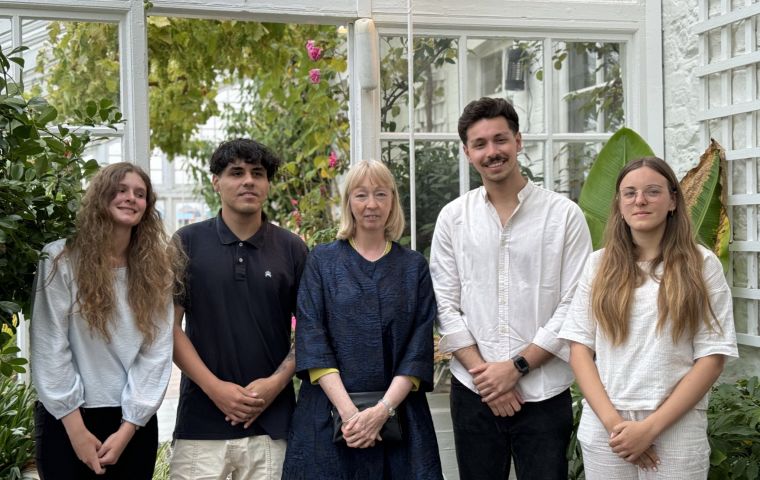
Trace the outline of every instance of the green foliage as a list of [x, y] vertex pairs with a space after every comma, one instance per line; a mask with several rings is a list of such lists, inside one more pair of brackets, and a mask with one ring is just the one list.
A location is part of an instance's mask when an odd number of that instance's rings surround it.
[[628, 128], [620, 128], [607, 142], [600, 152], [590, 170], [586, 181], [581, 191], [578, 203], [585, 215], [591, 233], [594, 250], [603, 247], [603, 235], [612, 202], [616, 194], [615, 187], [616, 177], [625, 164], [634, 159], [654, 155], [653, 151], [643, 139], [635, 132]]
[[[273, 149], [284, 160], [279, 177], [273, 180], [267, 213], [272, 220], [302, 234], [310, 242], [328, 237], [334, 223], [333, 212], [338, 197], [334, 179], [347, 166], [349, 145], [347, 108], [348, 86], [341, 74], [346, 70], [345, 40], [333, 26], [301, 25], [174, 18], [150, 16], [148, 20], [148, 42], [151, 144], [171, 156], [186, 155], [191, 158], [191, 172], [209, 206], [214, 210], [219, 204], [210, 184], [207, 161], [216, 145], [192, 140], [199, 127], [216, 115], [228, 123], [227, 138], [242, 136], [254, 138]], [[118, 80], [118, 65], [103, 65], [96, 77], [92, 77], [93, 65], [113, 57], [117, 44], [105, 41], [94, 43], [89, 38], [104, 38], [112, 26], [102, 23], [66, 23], [63, 36], [57, 29], [48, 57], [55, 61], [48, 77], [52, 99], [68, 115], [76, 104], [68, 93], [70, 82], [57, 83], [70, 78], [103, 95], [110, 94], [113, 82]], [[240, 85], [242, 93], [239, 106], [219, 105], [217, 99], [218, 89], [226, 84]], [[320, 58], [312, 61], [305, 47], [308, 39], [324, 50]], [[319, 68], [322, 80], [313, 84], [309, 78], [309, 70]], [[334, 151], [337, 164], [330, 166], [330, 153]], [[74, 46], [86, 42], [87, 50], [79, 50]]]
[[[59, 112], [43, 98], [34, 96], [26, 100], [21, 89], [10, 76], [10, 61], [23, 66], [23, 59], [18, 56], [27, 47], [19, 47], [7, 53], [0, 51], [0, 293], [0, 317], [5, 332], [14, 332], [17, 325], [15, 314], [20, 311], [29, 314], [32, 281], [42, 247], [48, 242], [71, 235], [84, 180], [98, 169], [97, 161], [83, 158], [85, 148], [93, 141], [87, 130], [63, 125], [57, 122]], [[106, 125], [112, 127], [121, 120], [121, 115], [109, 99], [104, 99], [97, 103], [92, 101], [72, 110], [72, 122], [82, 126]], [[5, 361], [16, 352], [4, 352], [11, 356], [0, 356], [0, 372], [23, 371], [22, 360]]]
[[707, 413], [708, 419], [708, 434], [711, 450], [709, 480], [737, 480], [741, 479], [752, 480], [757, 479], [760, 473], [760, 382], [757, 376], [746, 379], [742, 379], [733, 384], [722, 384], [713, 388]]
[[21, 478], [21, 471], [34, 459], [34, 404], [36, 396], [32, 388], [22, 383], [17, 383], [16, 379], [11, 377], [0, 377], [0, 479], [16, 480]]
[[[226, 138], [243, 137], [253, 138], [272, 148], [283, 159], [280, 171], [271, 184], [269, 201], [266, 207], [267, 215], [281, 225], [302, 235], [310, 245], [335, 239], [335, 213], [338, 203], [336, 177], [348, 167], [349, 138], [348, 133], [348, 84], [342, 73], [347, 69], [344, 40], [335, 27], [325, 26], [267, 24], [268, 40], [277, 46], [258, 50], [256, 60], [259, 74], [240, 83], [241, 96], [239, 105], [228, 105], [221, 116], [227, 126]], [[216, 145], [200, 142], [192, 145], [192, 174], [202, 186], [204, 197], [210, 205], [218, 205], [218, 200], [209, 183], [207, 161]], [[320, 58], [311, 60], [305, 46], [310, 39], [322, 52]], [[308, 78], [311, 69], [320, 69], [321, 80], [315, 84]]]
[[580, 422], [583, 406], [582, 404], [583, 396], [576, 382], [572, 384], [571, 388], [573, 419], [573, 424], [571, 436], [566, 455], [568, 460], [568, 480], [585, 480], [584, 468], [581, 447], [577, 438], [577, 434]]
[[[680, 182], [684, 195], [685, 202], [690, 211], [693, 227], [701, 243], [712, 249], [721, 260], [725, 270], [728, 260], [728, 243], [730, 230], [725, 207], [726, 203], [724, 190], [726, 172], [725, 157], [721, 146], [712, 139], [711, 144], [702, 156], [698, 165], [691, 169]], [[620, 170], [630, 161], [639, 158], [653, 155], [651, 148], [635, 131], [623, 127], [611, 137], [602, 149], [592, 167], [580, 195], [579, 204], [584, 213], [591, 233], [594, 249], [602, 248], [604, 231], [612, 203], [616, 196], [615, 183]]]
[[171, 449], [171, 442], [162, 442], [159, 446], [156, 457], [155, 469], [153, 473], [152, 480], [169, 480]]

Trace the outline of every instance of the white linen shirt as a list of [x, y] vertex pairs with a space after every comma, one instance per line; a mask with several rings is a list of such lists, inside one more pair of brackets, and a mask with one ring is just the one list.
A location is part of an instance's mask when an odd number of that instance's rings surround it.
[[[731, 291], [725, 279], [720, 261], [709, 249], [699, 246], [704, 258], [703, 275], [710, 302], [721, 331], [711, 331], [701, 321], [693, 342], [684, 336], [675, 344], [672, 340], [672, 324], [667, 322], [662, 332], [656, 332], [659, 315], [658, 300], [660, 283], [647, 274], [643, 284], [635, 289], [632, 301], [626, 342], [614, 347], [597, 325], [590, 311], [591, 286], [603, 254], [603, 248], [590, 256], [575, 294], [568, 317], [560, 332], [560, 337], [582, 344], [596, 352], [595, 361], [601, 381], [613, 405], [619, 410], [655, 410], [664, 402], [684, 375], [691, 369], [698, 358], [714, 354], [720, 354], [730, 357], [738, 357], [732, 307]], [[707, 409], [708, 399], [707, 393], [693, 408]], [[656, 273], [661, 275], [664, 267], [660, 263]]]
[[156, 412], [162, 402], [170, 377], [172, 362], [173, 303], [167, 297], [167, 307], [157, 320], [159, 328], [152, 344], [146, 343], [134, 320], [127, 296], [127, 268], [116, 268], [114, 289], [116, 304], [113, 321], [109, 327], [111, 341], [107, 342], [98, 334], [91, 331], [75, 305], [77, 287], [70, 259], [66, 255], [53, 267], [55, 259], [65, 247], [65, 239], [46, 245], [43, 251], [47, 256], [40, 261], [36, 278], [33, 312], [31, 323], [31, 356], [32, 378], [41, 402], [49, 413], [59, 420], [78, 408], [121, 407], [123, 419], [143, 427]]
[[[475, 344], [486, 362], [506, 361], [533, 343], [555, 356], [519, 380], [518, 388], [525, 401], [534, 402], [551, 398], [566, 389], [574, 379], [568, 363], [569, 345], [557, 337], [587, 256], [591, 251], [591, 239], [583, 214], [578, 206], [565, 197], [537, 186], [529, 181], [518, 194], [519, 204], [506, 224], [502, 226], [498, 213], [488, 198], [484, 186], [474, 189], [446, 205], [439, 214], [431, 247], [430, 268], [438, 305], [438, 327], [441, 337], [439, 348], [441, 352], [452, 352]], [[473, 391], [477, 392], [469, 371], [454, 357], [451, 362], [451, 371], [456, 378]]]

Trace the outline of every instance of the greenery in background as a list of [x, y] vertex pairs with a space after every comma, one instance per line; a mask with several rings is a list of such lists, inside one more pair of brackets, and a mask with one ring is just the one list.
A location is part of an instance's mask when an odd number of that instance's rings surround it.
[[[282, 173], [273, 181], [267, 213], [276, 222], [301, 234], [311, 243], [334, 238], [334, 213], [338, 193], [334, 180], [348, 165], [348, 89], [346, 79], [340, 75], [346, 70], [345, 38], [335, 26], [302, 25], [173, 18], [149, 16], [148, 21], [148, 41], [151, 144], [171, 156], [189, 156], [190, 171], [212, 211], [218, 207], [218, 200], [211, 187], [207, 163], [216, 144], [197, 140], [198, 128], [216, 115], [228, 124], [226, 138], [243, 136], [253, 138], [272, 148], [283, 160]], [[114, 25], [99, 23], [68, 22], [64, 24], [52, 22], [49, 32], [50, 47], [41, 58], [38, 68], [45, 69], [51, 100], [65, 114], [73, 113], [80, 93], [71, 93], [75, 85], [87, 84], [87, 93], [113, 96], [118, 94], [119, 67]], [[233, 100], [237, 105], [217, 104], [218, 91], [226, 85], [237, 85], [241, 91], [241, 98]], [[305, 46], [310, 39], [321, 51], [318, 56], [310, 53]], [[311, 76], [313, 69], [319, 69], [319, 80]]]
[[708, 434], [711, 450], [709, 480], [730, 480], [737, 479], [756, 480], [760, 473], [760, 382], [757, 376], [751, 378], [740, 380], [733, 384], [721, 384], [713, 389], [707, 413], [708, 419]]
[[21, 471], [28, 465], [34, 461], [34, 404], [36, 396], [32, 388], [22, 383], [18, 383], [15, 378], [11, 377], [0, 376], [0, 478], [10, 480], [16, 480], [21, 478]]
[[169, 480], [170, 476], [169, 477], [170, 469], [169, 469], [171, 454], [171, 442], [166, 442], [159, 444], [159, 446], [156, 457], [155, 469], [151, 480]]
[[[76, 129], [62, 125], [57, 110], [43, 98], [34, 96], [26, 99], [19, 85], [11, 78], [11, 64], [15, 63], [23, 67], [24, 62], [20, 55], [27, 47], [20, 47], [8, 52], [0, 52], [0, 293], [0, 316], [3, 328], [0, 334], [0, 345], [6, 346], [0, 359], [0, 375], [5, 376], [24, 371], [24, 360], [8, 358], [18, 352], [7, 346], [7, 341], [17, 327], [17, 312], [23, 312], [29, 319], [32, 281], [42, 247], [47, 243], [71, 235], [75, 216], [85, 180], [98, 169], [97, 161], [83, 158], [84, 149], [93, 142], [89, 133], [83, 128]], [[104, 125], [112, 127], [121, 120], [121, 115], [108, 98], [96, 103], [91, 101], [72, 110], [72, 122], [83, 126]]]
[[[684, 195], [686, 204], [690, 211], [693, 226], [700, 242], [712, 249], [721, 260], [726, 271], [728, 259], [728, 244], [730, 232], [726, 207], [726, 163], [724, 150], [714, 139], [700, 159], [698, 165], [691, 169], [680, 182]], [[648, 144], [633, 130], [623, 127], [611, 137], [600, 152], [590, 171], [580, 195], [579, 204], [584, 213], [591, 233], [594, 250], [603, 247], [603, 235], [612, 202], [616, 195], [615, 186], [618, 173], [631, 160], [642, 157], [655, 155]]]

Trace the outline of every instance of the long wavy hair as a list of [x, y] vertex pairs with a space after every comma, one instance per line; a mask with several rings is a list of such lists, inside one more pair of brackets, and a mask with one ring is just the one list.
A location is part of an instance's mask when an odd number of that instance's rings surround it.
[[[631, 306], [635, 289], [642, 284], [647, 274], [660, 283], [657, 303], [659, 315], [657, 329], [661, 333], [669, 320], [672, 328], [672, 339], [675, 344], [683, 335], [692, 340], [702, 322], [710, 329], [718, 328], [703, 277], [703, 257], [695, 240], [682, 191], [673, 171], [665, 161], [656, 157], [647, 157], [629, 162], [618, 175], [616, 183], [616, 195], [605, 230], [605, 250], [591, 288], [591, 306], [593, 315], [602, 331], [614, 345], [620, 345], [627, 339]], [[668, 181], [668, 190], [675, 202], [675, 209], [667, 218], [659, 255], [649, 264], [648, 273], [637, 265], [638, 256], [630, 228], [621, 214], [619, 188], [624, 177], [632, 171], [646, 166], [663, 176]], [[656, 273], [659, 264], [665, 264], [660, 277]]]
[[101, 335], [109, 343], [111, 339], [110, 325], [114, 320], [116, 301], [114, 284], [115, 272], [111, 257], [111, 250], [114, 223], [108, 207], [118, 192], [119, 184], [127, 173], [136, 173], [146, 185], [146, 209], [140, 222], [132, 228], [127, 255], [128, 301], [136, 324], [148, 345], [152, 342], [175, 290], [180, 283], [185, 261], [181, 248], [166, 234], [159, 214], [155, 207], [156, 196], [148, 175], [139, 166], [126, 162], [109, 165], [101, 169], [92, 180], [83, 198], [76, 219], [76, 230], [74, 235], [66, 241], [66, 247], [56, 261], [68, 254], [72, 264], [78, 291], [75, 303], [91, 330]]

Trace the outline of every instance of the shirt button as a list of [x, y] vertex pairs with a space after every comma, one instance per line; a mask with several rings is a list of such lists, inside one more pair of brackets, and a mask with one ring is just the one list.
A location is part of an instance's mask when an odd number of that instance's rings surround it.
[[243, 246], [243, 242], [240, 242], [239, 245], [241, 248]]
[[244, 259], [243, 261], [243, 258], [240, 258], [238, 259], [239, 263], [243, 263]]

